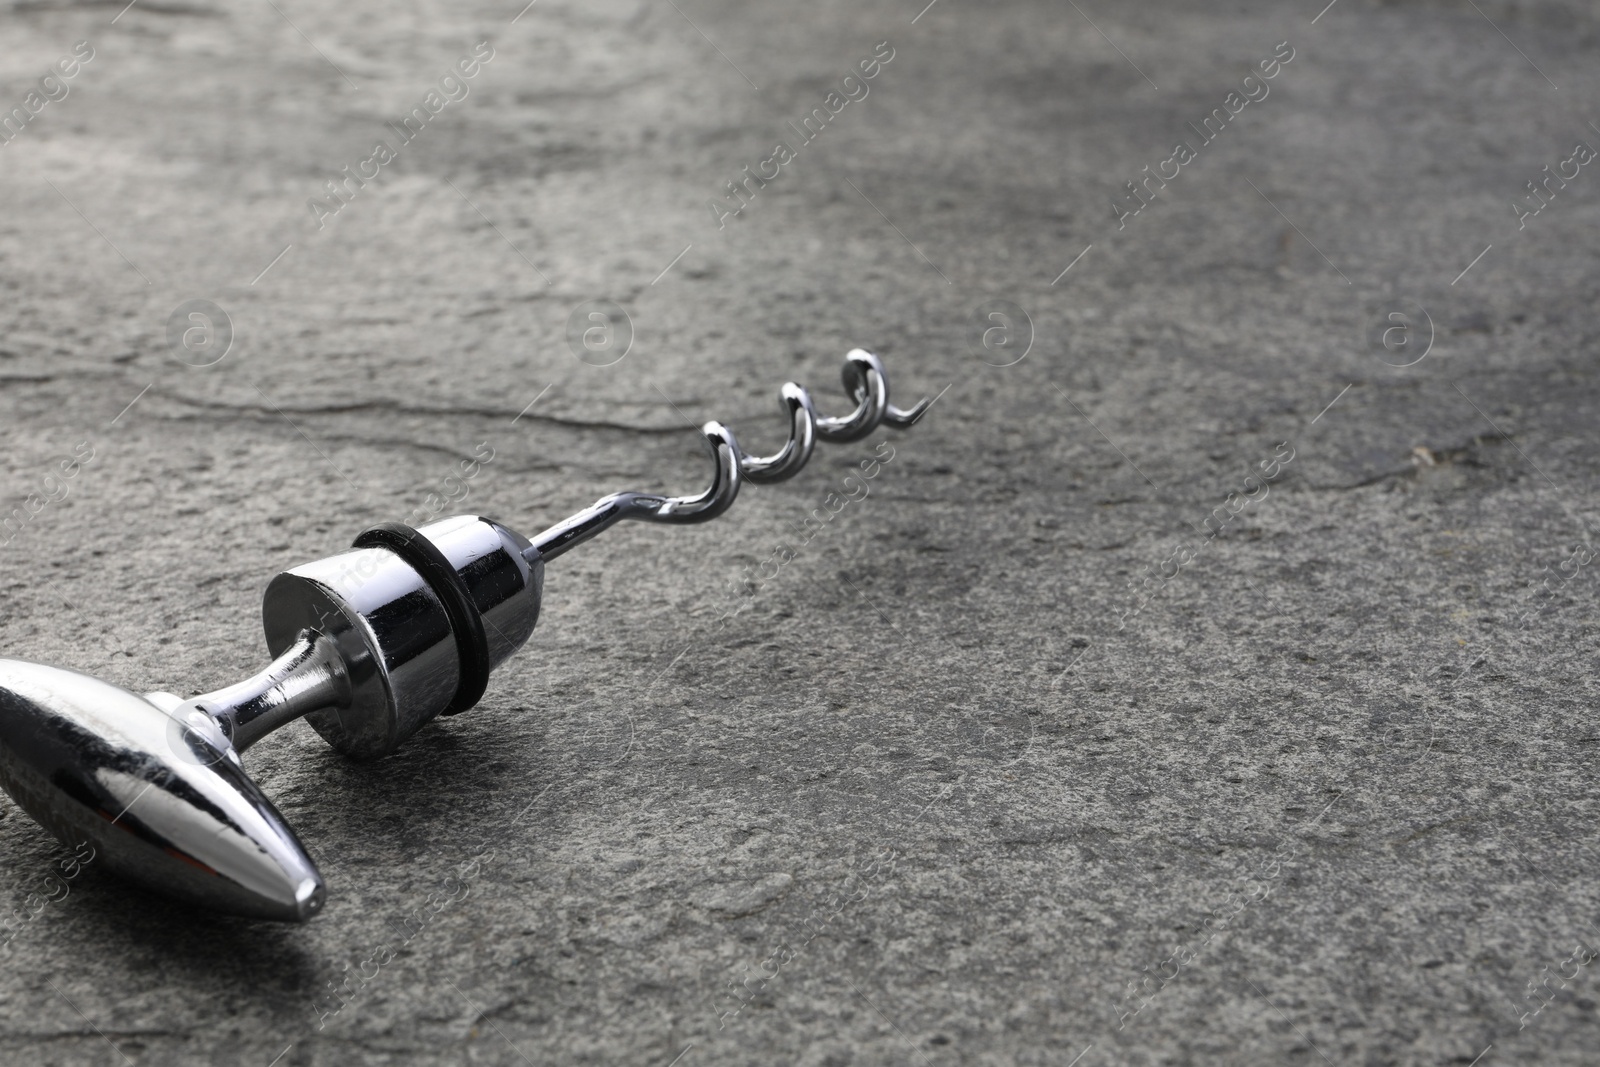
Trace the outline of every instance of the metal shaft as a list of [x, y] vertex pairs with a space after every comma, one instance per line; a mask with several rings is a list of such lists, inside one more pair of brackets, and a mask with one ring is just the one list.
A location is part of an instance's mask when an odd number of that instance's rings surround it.
[[187, 702], [215, 719], [236, 750], [242, 751], [282, 725], [316, 710], [348, 708], [351, 700], [351, 688], [344, 661], [331, 637], [307, 628], [266, 670], [244, 681]]

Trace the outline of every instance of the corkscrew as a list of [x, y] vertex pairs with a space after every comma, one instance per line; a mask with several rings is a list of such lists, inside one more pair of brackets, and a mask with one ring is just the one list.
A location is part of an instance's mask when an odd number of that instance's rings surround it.
[[159, 690], [141, 696], [81, 673], [18, 660], [0, 659], [0, 785], [30, 815], [69, 847], [91, 846], [98, 863], [151, 891], [211, 909], [261, 919], [306, 922], [322, 908], [324, 880], [290, 826], [245, 771], [239, 755], [273, 730], [302, 717], [336, 750], [357, 761], [386, 757], [434, 717], [467, 711], [484, 695], [491, 672], [528, 640], [539, 618], [545, 564], [625, 519], [668, 524], [701, 524], [730, 508], [743, 482], [770, 483], [793, 477], [807, 462], [817, 441], [858, 441], [881, 425], [908, 428], [928, 409], [926, 398], [906, 411], [892, 406], [882, 363], [860, 348], [847, 354], [841, 378], [856, 407], [846, 416], [820, 418], [806, 389], [789, 382], [779, 394], [791, 430], [785, 446], [768, 457], [746, 454], [729, 428], [713, 420], [701, 428], [715, 460], [711, 485], [694, 496], [615, 492], [530, 539], [489, 518], [466, 514], [413, 527], [385, 522], [358, 535], [351, 550], [280, 573], [265, 589], [262, 618], [272, 664], [250, 679], [188, 700]]

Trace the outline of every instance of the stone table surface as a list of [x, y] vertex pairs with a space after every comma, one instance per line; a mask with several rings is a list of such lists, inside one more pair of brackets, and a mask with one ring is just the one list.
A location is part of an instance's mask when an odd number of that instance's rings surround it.
[[[918, 426], [820, 450], [794, 482], [748, 487], [728, 516], [699, 528], [621, 527], [549, 566], [542, 624], [474, 711], [430, 725], [393, 759], [356, 766], [297, 723], [250, 750], [246, 765], [303, 838], [330, 886], [325, 913], [294, 928], [203, 914], [128, 890], [92, 864], [65, 882], [69, 854], [6, 799], [0, 802], [0, 890], [10, 914], [0, 978], [0, 1060], [8, 1064], [1054, 1064], [1593, 1064], [1599, 1047], [1595, 601], [1597, 260], [1600, 18], [1586, 1], [1004, 2], [641, 0], [368, 4], [24, 1], [4, 14], [0, 109], [24, 108], [0, 153], [0, 356], [4, 555], [0, 649], [144, 690], [212, 690], [264, 665], [258, 598], [271, 574], [338, 551], [371, 522], [474, 510], [532, 532], [618, 488], [696, 492], [708, 477], [696, 425], [720, 418], [762, 452], [784, 440], [774, 394], [791, 377], [840, 412], [839, 358], [859, 344], [883, 355], [898, 399], [940, 398]], [[621, 308], [582, 344], [589, 300]], [[70, 80], [39, 82], [82, 41]]]

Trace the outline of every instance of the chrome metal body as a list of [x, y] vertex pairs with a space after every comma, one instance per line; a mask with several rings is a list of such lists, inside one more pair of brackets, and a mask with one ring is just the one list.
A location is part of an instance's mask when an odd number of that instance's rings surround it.
[[0, 658], [0, 785], [38, 821], [70, 847], [88, 841], [108, 867], [151, 890], [214, 909], [264, 919], [306, 921], [323, 906], [323, 881], [294, 833], [243, 770], [238, 754], [281, 725], [302, 717], [340, 752], [359, 761], [385, 757], [434, 717], [467, 709], [482, 693], [490, 671], [526, 643], [538, 620], [545, 563], [624, 519], [676, 524], [707, 522], [730, 508], [743, 481], [778, 482], [804, 467], [817, 439], [854, 442], [883, 424], [905, 429], [927, 410], [927, 399], [905, 411], [890, 405], [887, 381], [879, 358], [858, 348], [847, 355], [842, 378], [857, 407], [845, 417], [820, 418], [806, 389], [789, 382], [779, 394], [791, 431], [786, 446], [767, 458], [744, 454], [728, 427], [709, 421], [702, 430], [715, 460], [712, 482], [701, 494], [673, 497], [635, 492], [613, 493], [529, 541], [495, 520], [461, 515], [414, 529], [389, 525], [363, 533], [358, 548], [281, 573], [265, 589], [263, 619], [272, 664], [251, 679], [188, 700], [161, 691], [140, 696], [78, 673]]
[[[325, 704], [307, 714], [307, 720], [332, 746], [354, 759], [367, 760], [390, 754], [414, 732], [443, 711], [461, 680], [455, 639], [441, 599], [418, 572], [388, 548], [360, 548], [305, 565], [275, 577], [264, 595], [263, 616], [269, 652], [278, 656], [291, 649], [307, 629], [325, 635], [339, 651], [346, 683], [342, 691], [330, 682], [324, 684]], [[418, 531], [440, 549], [462, 579], [484, 621], [491, 669], [524, 645], [537, 623], [543, 582], [543, 562], [524, 537], [493, 521], [473, 516], [456, 516], [421, 527]]]

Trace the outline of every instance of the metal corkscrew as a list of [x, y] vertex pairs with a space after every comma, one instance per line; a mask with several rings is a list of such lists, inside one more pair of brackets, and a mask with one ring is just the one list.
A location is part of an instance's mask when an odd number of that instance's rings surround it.
[[671, 497], [635, 492], [613, 493], [530, 540], [492, 519], [464, 514], [413, 528], [395, 523], [375, 525], [356, 538], [352, 550], [278, 574], [264, 591], [263, 618], [271, 664], [253, 678], [188, 700], [160, 691], [141, 696], [78, 672], [0, 658], [0, 784], [23, 809], [70, 848], [88, 843], [104, 866], [154, 892], [216, 910], [262, 919], [305, 922], [322, 908], [324, 881], [290, 826], [243, 769], [239, 754], [273, 730], [302, 717], [339, 752], [359, 761], [384, 758], [434, 717], [467, 711], [483, 697], [491, 671], [529, 640], [539, 617], [545, 564], [624, 519], [673, 524], [700, 524], [730, 508], [743, 482], [778, 483], [804, 467], [817, 440], [858, 441], [879, 426], [910, 427], [930, 405], [926, 398], [908, 410], [894, 408], [880, 359], [860, 348], [847, 354], [842, 379], [857, 407], [845, 417], [818, 417], [807, 390], [790, 382], [779, 398], [790, 423], [789, 441], [771, 457], [748, 456], [725, 425], [709, 421], [701, 429], [716, 461], [711, 485], [698, 495]]

